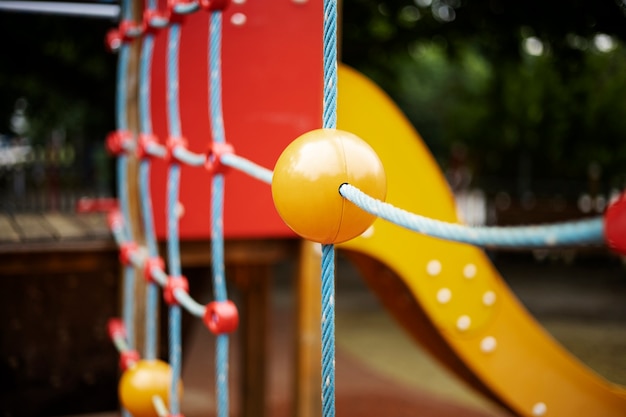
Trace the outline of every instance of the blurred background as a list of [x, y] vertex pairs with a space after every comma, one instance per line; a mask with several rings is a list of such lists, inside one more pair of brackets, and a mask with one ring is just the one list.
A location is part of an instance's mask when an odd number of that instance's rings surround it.
[[[625, 48], [626, 30], [623, 1], [533, 1], [515, 3], [496, 0], [385, 0], [343, 0], [342, 7], [341, 60], [371, 77], [396, 101], [421, 134], [455, 189], [470, 224], [507, 224], [520, 222], [519, 215], [529, 222], [567, 218], [602, 211], [610, 199], [624, 187], [626, 154], [626, 100]], [[111, 161], [102, 146], [106, 133], [114, 128], [113, 113], [116, 56], [105, 51], [104, 36], [116, 23], [112, 20], [1, 12], [0, 33], [4, 40], [0, 77], [0, 211], [49, 210], [72, 210], [77, 196], [109, 196], [112, 192]]]
[[[342, 0], [341, 59], [370, 77], [388, 93], [416, 127], [446, 175], [466, 222], [475, 225], [502, 225], [562, 221], [601, 213], [626, 184], [626, 4], [619, 0], [565, 0], [512, 2], [501, 0]], [[113, 197], [114, 162], [104, 149], [105, 134], [114, 129], [116, 55], [105, 51], [104, 34], [117, 25], [116, 20], [0, 12], [0, 36], [4, 41], [0, 55], [0, 215], [30, 212], [72, 212], [79, 197]], [[0, 411], [3, 416], [66, 415], [116, 409], [117, 355], [106, 337], [104, 322], [118, 312], [119, 284], [116, 251], [110, 249], [110, 268], [100, 274], [5, 276], [0, 307]], [[557, 340], [594, 369], [614, 382], [626, 384], [625, 344], [626, 284], [622, 260], [604, 250], [581, 252], [573, 251], [492, 254], [496, 265], [520, 299]], [[343, 310], [338, 317], [338, 342], [341, 348], [383, 373], [410, 385], [420, 372], [407, 372], [408, 357], [430, 359], [409, 349], [418, 349], [403, 337], [361, 281], [349, 271], [337, 287]], [[274, 286], [283, 301], [292, 295], [292, 265], [279, 265]], [[194, 287], [206, 277], [206, 270], [188, 272]], [[282, 321], [288, 321], [291, 304], [274, 312]], [[393, 354], [374, 359], [373, 351], [386, 352], [399, 349]], [[383, 341], [394, 341], [381, 348], [368, 349]], [[205, 397], [209, 389], [201, 388], [197, 397]], [[339, 268], [350, 268], [339, 258]]]

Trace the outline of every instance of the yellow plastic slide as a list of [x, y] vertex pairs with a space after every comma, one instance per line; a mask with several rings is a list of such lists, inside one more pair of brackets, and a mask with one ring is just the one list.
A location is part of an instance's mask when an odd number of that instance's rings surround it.
[[[444, 241], [418, 234], [379, 219], [362, 236], [339, 245], [356, 264], [369, 286], [377, 292], [385, 305], [407, 330], [435, 356], [462, 378], [479, 390], [520, 416], [607, 417], [626, 416], [626, 390], [607, 381], [586, 367], [551, 338], [516, 299], [483, 252], [472, 246]], [[342, 66], [339, 71], [338, 128], [355, 133], [373, 146], [384, 164], [388, 182], [387, 201], [396, 206], [428, 217], [457, 223], [454, 198], [438, 166], [418, 134], [388, 97], [370, 81], [352, 69]]]

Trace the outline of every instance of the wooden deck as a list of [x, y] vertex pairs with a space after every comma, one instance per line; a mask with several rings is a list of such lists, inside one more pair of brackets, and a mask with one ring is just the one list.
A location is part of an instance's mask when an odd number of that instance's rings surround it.
[[101, 213], [77, 214], [49, 213], [23, 213], [11, 215], [0, 214], [0, 276], [12, 275], [79, 272], [89, 272], [106, 265], [110, 266], [110, 262], [116, 257], [117, 249], [106, 222], [106, 215]]
[[[12, 214], [0, 214], [0, 276], [14, 287], [16, 292], [26, 297], [26, 282], [36, 282], [35, 286], [55, 285], [63, 280], [47, 278], [52, 277], [79, 279], [103, 275], [114, 276], [119, 274], [118, 249], [107, 224], [106, 213], [73, 214], [51, 213]], [[225, 241], [225, 261], [229, 280], [237, 289], [240, 306], [240, 325], [238, 333], [243, 346], [240, 382], [244, 400], [241, 406], [242, 417], [261, 416], [266, 399], [265, 381], [266, 377], [267, 334], [270, 326], [268, 317], [273, 265], [285, 260], [297, 258], [301, 242], [296, 239], [239, 239]], [[211, 245], [209, 239], [199, 240], [185, 240], [180, 243], [182, 268], [209, 268], [211, 263]], [[19, 314], [15, 311], [11, 320], [28, 321], [28, 311]], [[26, 305], [33, 300], [24, 299], [14, 305]], [[97, 332], [101, 340], [104, 336], [104, 325]], [[25, 382], [24, 395], [28, 394], [29, 382]], [[160, 252], [165, 254], [165, 243], [161, 242]], [[77, 311], [66, 311], [65, 315], [75, 315]], [[19, 351], [11, 351], [13, 356], [19, 357]], [[107, 301], [116, 303], [116, 297]], [[106, 311], [107, 316], [116, 312]]]

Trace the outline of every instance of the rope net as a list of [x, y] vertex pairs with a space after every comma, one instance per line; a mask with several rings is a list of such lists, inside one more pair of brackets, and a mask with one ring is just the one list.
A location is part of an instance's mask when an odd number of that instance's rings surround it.
[[[229, 333], [236, 329], [238, 321], [236, 306], [228, 299], [225, 279], [223, 222], [224, 170], [231, 167], [267, 184], [272, 184], [274, 172], [236, 154], [226, 139], [222, 110], [221, 44], [222, 40], [222, 10], [212, 2], [170, 2], [168, 13], [159, 11], [155, 0], [147, 1], [142, 24], [134, 24], [129, 0], [123, 0], [120, 28], [108, 37], [110, 47], [119, 51], [117, 75], [116, 130], [107, 139], [107, 147], [117, 158], [117, 186], [119, 209], [109, 213], [108, 222], [120, 251], [120, 260], [124, 267], [124, 285], [123, 320], [114, 319], [109, 322], [109, 334], [120, 355], [120, 367], [130, 369], [142, 359], [134, 346], [133, 289], [136, 269], [141, 270], [147, 282], [144, 360], [156, 360], [158, 294], [161, 289], [169, 307], [169, 361], [172, 373], [167, 400], [158, 395], [151, 398], [152, 407], [158, 415], [180, 415], [179, 383], [182, 363], [181, 332], [181, 310], [201, 319], [216, 336], [215, 377], [217, 416], [229, 416], [228, 393], [228, 360]], [[410, 230], [437, 238], [492, 248], [534, 248], [581, 244], [603, 244], [605, 239], [603, 218], [547, 225], [522, 227], [473, 227], [431, 219], [412, 213], [370, 196], [351, 183], [337, 184], [337, 193], [366, 212]], [[181, 164], [204, 168], [212, 173], [211, 218], [211, 252], [214, 301], [202, 304], [193, 299], [181, 269], [178, 225]], [[178, 91], [180, 34], [182, 20], [175, 17], [206, 9], [210, 14], [209, 35], [209, 116], [212, 137], [209, 153], [195, 153], [187, 148], [181, 127]], [[322, 408], [324, 417], [335, 416], [335, 248], [332, 244], [322, 244], [321, 309], [322, 359]], [[324, 0], [323, 52], [324, 74], [323, 129], [336, 129], [337, 77], [337, 6], [335, 0]], [[167, 67], [167, 113], [168, 139], [161, 145], [152, 131], [150, 77], [155, 32], [159, 30], [168, 30]], [[159, 256], [154, 224], [150, 191], [150, 169], [153, 158], [169, 160], [167, 179], [167, 272], [164, 259]], [[128, 158], [133, 151], [139, 159], [138, 180], [145, 245], [139, 246], [132, 238], [128, 190]], [[141, 41], [139, 72], [139, 132], [135, 135], [129, 131], [127, 102], [130, 44]]]

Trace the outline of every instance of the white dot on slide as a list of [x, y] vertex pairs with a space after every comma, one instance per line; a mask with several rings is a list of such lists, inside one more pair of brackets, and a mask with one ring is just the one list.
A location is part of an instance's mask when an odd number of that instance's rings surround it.
[[494, 291], [486, 291], [483, 295], [482, 300], [484, 305], [487, 306], [491, 306], [495, 303], [496, 299], [496, 295]]
[[464, 267], [463, 272], [463, 274], [465, 278], [470, 279], [475, 277], [477, 270], [476, 266], [473, 264], [468, 264]]
[[547, 413], [547, 408], [546, 404], [542, 402], [535, 403], [532, 409], [533, 416], [537, 416], [538, 417], [543, 416]]
[[471, 324], [471, 319], [470, 317], [466, 315], [462, 315], [457, 319], [457, 323], [456, 323], [458, 331], [459, 330], [463, 331], [468, 330]]
[[441, 304], [445, 304], [449, 302], [451, 298], [452, 294], [450, 289], [444, 287], [440, 289], [437, 293], [437, 301]]
[[497, 342], [495, 338], [491, 336], [487, 336], [481, 340], [480, 347], [481, 351], [484, 353], [489, 353], [494, 351], [497, 345]]
[[426, 269], [428, 274], [432, 276], [434, 276], [439, 275], [442, 269], [442, 265], [441, 265], [440, 261], [433, 259], [428, 262]]

